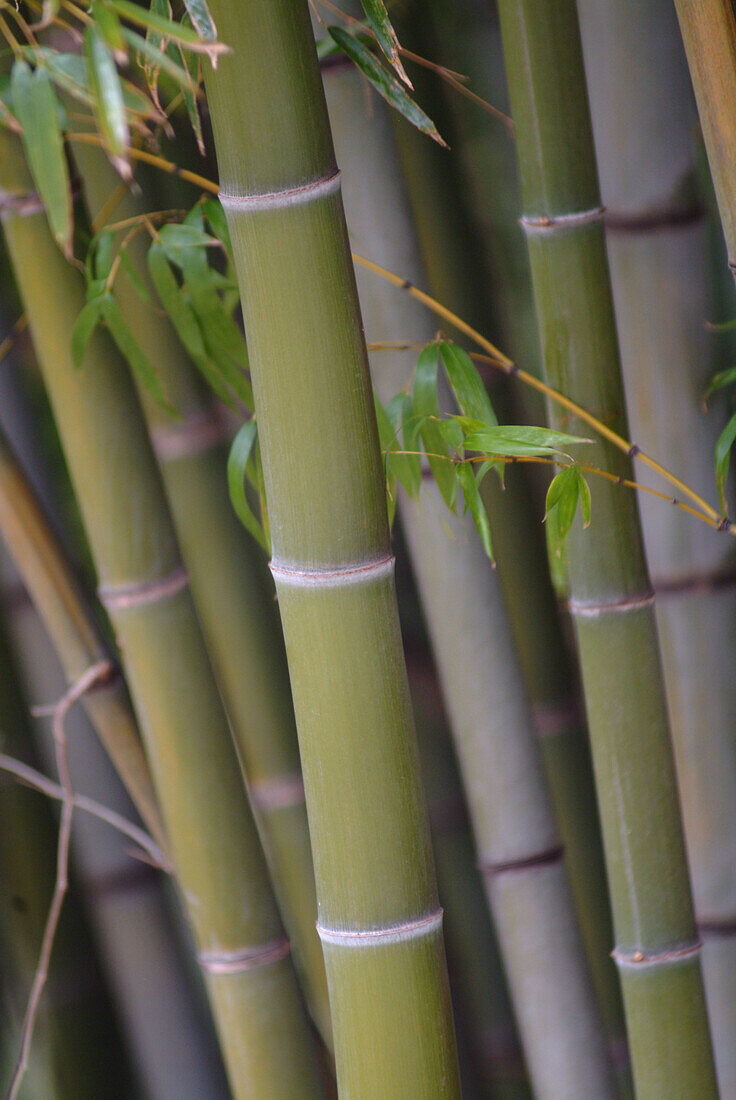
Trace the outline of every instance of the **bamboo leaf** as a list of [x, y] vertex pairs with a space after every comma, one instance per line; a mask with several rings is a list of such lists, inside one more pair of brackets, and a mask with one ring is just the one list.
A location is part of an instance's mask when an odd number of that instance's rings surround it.
[[543, 457], [555, 454], [566, 454], [562, 448], [569, 445], [588, 441], [582, 438], [540, 427], [521, 425], [502, 425], [488, 428], [472, 418], [457, 418], [466, 430], [465, 447], [482, 453], [518, 457]]
[[714, 455], [714, 464], [720, 507], [723, 513], [727, 512], [725, 497], [725, 489], [730, 461], [731, 449], [736, 439], [736, 413], [734, 413], [719, 436], [715, 446]]
[[86, 28], [84, 36], [84, 47], [90, 70], [94, 112], [111, 161], [122, 178], [129, 180], [132, 176], [128, 153], [130, 138], [121, 86], [114, 58], [97, 24], [91, 24]]
[[394, 448], [395, 444], [395, 431], [394, 426], [382, 404], [374, 392], [374, 399], [379, 437], [379, 443], [384, 462], [384, 474], [386, 482], [387, 507], [388, 511], [389, 527], [392, 527], [396, 509], [396, 478], [394, 467], [396, 457]]
[[126, 249], [122, 248], [119, 253], [120, 266], [126, 273], [138, 295], [146, 303], [150, 303], [151, 299], [150, 294], [131, 261]]
[[154, 67], [167, 75], [180, 87], [187, 88], [195, 94], [197, 89], [188, 72], [169, 57], [168, 54], [159, 49], [149, 41], [125, 26], [123, 32], [126, 40], [133, 49], [137, 51], [140, 56]]
[[[182, 88], [182, 97], [200, 154], [204, 156], [206, 152], [197, 95], [187, 88]], [[199, 86], [200, 72], [200, 60], [180, 46], [178, 48], [182, 64], [189, 74], [195, 85]]]
[[237, 433], [230, 450], [227, 467], [227, 475], [230, 498], [237, 516], [246, 528], [266, 551], [270, 553], [269, 541], [260, 522], [250, 507], [245, 489], [246, 469], [253, 460], [257, 439], [257, 425], [254, 418], [245, 423]]
[[408, 454], [404, 452], [410, 449], [404, 439], [402, 451], [401, 443], [402, 427], [404, 422], [412, 414], [412, 401], [408, 394], [400, 393], [390, 400], [386, 406], [386, 412], [392, 431], [392, 467], [398, 480], [410, 496], [417, 497], [421, 482], [421, 458], [419, 454]]
[[190, 50], [205, 53], [213, 59], [229, 49], [223, 44], [209, 40], [204, 42], [194, 27], [190, 27], [167, 18], [156, 11], [133, 3], [128, 0], [105, 0], [109, 5], [123, 18], [161, 36], [162, 38], [183, 44]]
[[439, 144], [446, 147], [433, 122], [407, 93], [399, 81], [381, 65], [369, 48], [364, 45], [360, 40], [338, 27], [331, 26], [326, 29], [335, 42], [354, 63], [387, 102], [398, 111], [415, 127], [429, 136]]
[[469, 463], [461, 463], [457, 469], [457, 477], [464, 497], [465, 510], [469, 511], [482, 542], [485, 551], [490, 560], [493, 561], [493, 553], [490, 526], [488, 516], [477, 485], [473, 469]]
[[71, 347], [72, 357], [75, 367], [81, 367], [85, 351], [90, 340], [101, 319], [102, 311], [102, 298], [98, 297], [86, 303], [77, 318], [72, 332]]
[[224, 247], [229, 259], [233, 263], [233, 252], [231, 239], [224, 210], [218, 199], [209, 198], [200, 204], [201, 213], [208, 221], [215, 235]]
[[[56, 85], [87, 106], [93, 106], [93, 96], [88, 62], [85, 57], [73, 54], [58, 54], [48, 48], [41, 47], [33, 51], [33, 55], [48, 72], [51, 79]], [[155, 114], [155, 108], [146, 95], [128, 81], [122, 81], [121, 86], [126, 110], [132, 115], [142, 118], [148, 118]]]
[[127, 63], [128, 57], [128, 52], [119, 18], [112, 8], [99, 0], [93, 0], [91, 7], [91, 14], [94, 20], [94, 25], [112, 52], [117, 63], [123, 65]]
[[161, 406], [171, 415], [176, 415], [175, 411], [165, 397], [158, 378], [149, 360], [136, 341], [125, 320], [118, 304], [114, 297], [108, 293], [101, 297], [102, 314], [112, 337], [119, 350], [142, 385]]
[[431, 344], [421, 352], [416, 365], [412, 397], [414, 413], [421, 422], [421, 437], [431, 470], [444, 501], [450, 510], [454, 511], [457, 489], [457, 480], [455, 467], [451, 460], [449, 450], [439, 426], [440, 421], [437, 394], [438, 352], [437, 345]]
[[399, 52], [400, 48], [397, 36], [391, 23], [383, 0], [361, 0], [363, 9], [369, 24], [375, 35], [379, 45], [384, 54], [403, 82], [412, 90], [413, 87], [402, 65]]
[[703, 396], [703, 400], [705, 403], [713, 393], [730, 385], [736, 382], [736, 366], [717, 372], [711, 379]]
[[474, 418], [490, 426], [496, 426], [498, 422], [483, 382], [472, 359], [465, 350], [450, 342], [440, 342], [439, 350], [448, 380], [461, 412], [466, 416]]
[[185, 6], [193, 26], [199, 35], [204, 40], [215, 40], [217, 37], [217, 32], [214, 21], [207, 5], [206, 0], [184, 0]]
[[162, 227], [158, 234], [158, 241], [168, 257], [171, 261], [181, 267], [184, 261], [184, 254], [182, 250], [205, 247], [219, 244], [217, 239], [207, 234], [203, 229], [193, 225], [174, 223], [169, 223]]
[[33, 73], [25, 61], [15, 60], [11, 76], [11, 89], [14, 112], [22, 128], [22, 140], [31, 173], [45, 207], [53, 235], [67, 257], [71, 257], [73, 224], [70, 179], [59, 116], [59, 105], [50, 78], [44, 68], [37, 68]]
[[556, 558], [561, 556], [562, 548], [575, 516], [580, 495], [580, 475], [575, 467], [567, 467], [556, 475], [550, 484], [547, 494], [545, 521], [551, 520], [548, 536], [548, 543]]

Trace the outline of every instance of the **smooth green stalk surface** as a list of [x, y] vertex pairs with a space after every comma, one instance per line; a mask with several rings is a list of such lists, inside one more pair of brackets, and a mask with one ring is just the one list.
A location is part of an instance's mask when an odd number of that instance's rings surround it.
[[[81, 371], [71, 361], [71, 328], [85, 301], [82, 283], [57, 250], [43, 214], [5, 217], [6, 239], [88, 534], [103, 596], [120, 644], [182, 890], [195, 929], [234, 1095], [268, 1097], [319, 1096], [321, 1092], [311, 1041], [255, 827], [246, 798], [239, 766], [183, 573], [161, 486], [132, 383], [123, 364], [101, 334], [93, 338]], [[2, 134], [0, 186], [14, 193], [27, 193], [32, 187], [16, 138]]]
[[[700, 969], [700, 946], [694, 923], [652, 601], [635, 500], [613, 485], [598, 483], [593, 487], [593, 520], [589, 530], [573, 529], [568, 545], [571, 603], [580, 654], [616, 931], [615, 957], [621, 972], [636, 1091], [645, 1097], [718, 1095]], [[546, 379], [620, 431], [626, 423], [596, 170], [576, 13], [569, 0], [556, 0], [541, 7], [525, 0], [503, 0], [499, 6], [521, 176], [527, 232]], [[599, 443], [587, 449], [586, 460], [628, 477], [631, 463]], [[556, 424], [576, 432], [580, 426], [550, 411]]]
[[[487, 477], [481, 488], [488, 509], [498, 572], [529, 695], [561, 835], [580, 925], [607, 1031], [622, 1080], [629, 1073], [620, 985], [611, 954], [613, 934], [589, 747], [567, 640], [563, 635], [555, 593], [550, 582], [541, 505], [534, 506], [527, 468], [512, 465], [506, 471], [503, 491], [495, 478]], [[446, 129], [435, 81], [422, 81], [416, 72], [418, 93], [450, 142], [454, 155], [446, 153], [400, 120], [395, 128], [431, 293], [483, 332], [489, 331], [496, 300], [510, 292], [508, 279], [487, 280], [478, 250], [478, 237], [463, 215], [464, 189], [453, 185], [458, 175], [458, 147], [462, 153], [465, 128]], [[471, 22], [457, 10], [438, 6], [433, 13], [441, 33], [442, 54], [427, 48], [422, 52], [471, 76], [471, 86], [486, 91], [478, 44], [501, 51], [488, 26], [490, 13], [474, 9]], [[485, 117], [488, 131], [482, 143], [490, 160], [486, 182], [495, 201], [507, 186], [492, 186], [499, 177], [495, 156], [509, 156], [509, 135], [496, 118]], [[519, 411], [507, 380], [497, 371], [489, 377], [493, 405], [502, 422], [523, 422], [534, 410]], [[503, 320], [516, 312], [513, 306], [500, 311], [500, 343], [505, 348], [524, 350]], [[413, 36], [424, 26], [418, 13], [411, 25], [411, 46], [422, 51]], [[516, 212], [512, 216], [514, 233], [521, 234]], [[469, 104], [466, 111], [479, 113], [479, 108]], [[539, 343], [536, 334], [526, 345]]]
[[221, 37], [233, 49], [206, 78], [225, 206], [238, 266], [269, 506], [275, 578], [286, 642], [309, 811], [322, 938], [327, 969], [340, 1094], [346, 1098], [457, 1097], [459, 1086], [441, 927], [397, 613], [377, 436], [365, 349], [328, 122], [306, 3], [301, 0], [276, 0], [266, 6], [247, 0], [237, 5], [211, 4]]
[[[468, 517], [447, 517], [439, 493], [429, 479], [418, 503], [399, 496], [399, 508], [420, 593], [467, 793], [476, 844], [535, 1094], [541, 1098], [607, 1096], [615, 1093], [577, 927], [533, 724], [497, 578]], [[424, 282], [405, 194], [395, 184], [396, 158], [389, 121], [379, 103], [368, 116], [360, 77], [352, 69], [327, 68], [325, 81], [337, 153], [345, 178], [346, 213], [355, 248], [420, 285]], [[369, 342], [433, 339], [432, 318], [417, 304], [370, 273], [360, 272], [358, 283]], [[372, 372], [378, 395], [384, 403], [408, 384], [415, 354], [378, 350], [372, 355]], [[566, 987], [564, 1006], [559, 1003], [559, 988]]]
[[[116, 283], [115, 294], [126, 319], [159, 376], [168, 399], [180, 417], [176, 421], [144, 391], [141, 398], [161, 470], [200, 622], [247, 776], [250, 796], [258, 819], [286, 927], [309, 1006], [325, 1040], [331, 1045], [330, 1017], [322, 948], [315, 928], [317, 913], [313, 868], [297, 740], [285, 654], [273, 588], [261, 550], [240, 525], [228, 497], [226, 473], [228, 426], [207, 396], [171, 325], [154, 308], [144, 308], [132, 283], [123, 276]], [[80, 144], [74, 151], [92, 215], [96, 216], [116, 187], [116, 177], [101, 150]], [[145, 254], [149, 241], [142, 234], [128, 244], [128, 257], [155, 302], [156, 295], [147, 273]], [[113, 213], [116, 221], [140, 215], [146, 208], [142, 199], [128, 194]]]
[[[606, 205], [608, 247], [632, 434], [667, 467], [707, 498], [713, 493], [712, 452], [720, 426], [715, 411], [703, 409], [702, 396], [713, 368], [713, 343], [702, 323], [713, 314], [707, 225], [695, 191], [696, 130], [688, 74], [671, 0], [593, 2], [581, 7], [581, 21], [603, 198]], [[704, 979], [721, 1095], [736, 1095], [736, 818], [732, 810], [736, 802], [736, 679], [733, 675], [736, 629], [730, 540], [643, 495], [640, 504], [657, 610], [697, 920], [703, 947]]]
[[[75, 684], [86, 669], [108, 657], [99, 632], [62, 551], [6, 439], [0, 430], [0, 533], [44, 621], [63, 666], [69, 687]], [[144, 755], [127, 691], [120, 675], [113, 668], [109, 681], [84, 698], [84, 704], [117, 771], [134, 801], [142, 819], [159, 845], [165, 849], [166, 842], [148, 765]]]
[[736, 180], [733, 169], [736, 157], [736, 18], [730, 0], [674, 0], [676, 8], [695, 95], [727, 247], [729, 265], [736, 274]]

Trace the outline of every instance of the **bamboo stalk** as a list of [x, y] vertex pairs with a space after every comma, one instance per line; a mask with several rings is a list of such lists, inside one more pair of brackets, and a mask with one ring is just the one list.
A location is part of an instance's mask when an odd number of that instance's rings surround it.
[[[76, 683], [86, 668], [109, 657], [80, 589], [19, 465], [0, 428], [0, 529], [3, 538], [45, 622], [63, 666], [68, 686]], [[84, 697], [84, 705], [118, 773], [134, 801], [143, 821], [160, 847], [167, 847], [148, 765], [145, 758], [125, 685], [119, 673], [112, 673], [109, 683]]]
[[[428, 480], [419, 503], [399, 497], [399, 506], [465, 785], [478, 853], [534, 1091], [538, 1097], [612, 1095], [615, 1091], [582, 948], [530, 710], [497, 578], [483, 551], [470, 518], [446, 517], [437, 487]], [[374, 103], [368, 116], [360, 77], [353, 69], [329, 66], [324, 77], [336, 149], [344, 176], [346, 213], [353, 241], [365, 251], [368, 235], [372, 257], [421, 286], [423, 277], [406, 198], [396, 186], [396, 157], [389, 122], [380, 104]], [[432, 340], [432, 319], [422, 308], [370, 273], [356, 273], [369, 341]], [[378, 396], [385, 403], [408, 383], [415, 353], [378, 351], [372, 355], [372, 373]], [[559, 988], [566, 987], [564, 1008], [559, 1002]]]
[[[666, 466], [706, 496], [713, 490], [712, 453], [720, 426], [717, 417], [702, 408], [702, 396], [714, 367], [712, 343], [702, 321], [712, 315], [708, 228], [695, 190], [696, 158], [694, 107], [674, 9], [667, 0], [618, 3], [590, 3], [581, 8], [581, 24], [607, 227], [607, 242], [632, 431]], [[717, 533], [642, 498], [640, 505], [653, 588], [657, 595], [657, 613], [698, 927], [703, 943], [703, 972], [721, 1096], [736, 1095], [736, 982], [736, 777], [736, 684], [731, 669], [736, 637], [730, 554]]]
[[[611, 955], [613, 934], [589, 747], [568, 640], [563, 634], [555, 593], [550, 582], [540, 508], [534, 506], [532, 490], [520, 465], [508, 468], [503, 492], [492, 477], [480, 487], [488, 510], [499, 576], [527, 688], [564, 847], [577, 913], [608, 1035], [621, 1081], [628, 1076], [625, 1028], [618, 976]], [[401, 120], [394, 126], [430, 289], [444, 304], [483, 329], [496, 299], [507, 293], [506, 280], [491, 281], [491, 293], [476, 240], [462, 208], [465, 191], [454, 184], [462, 135], [446, 129], [441, 103], [429, 82], [417, 83], [418, 94], [449, 139], [452, 153], [442, 151]], [[475, 87], [479, 72], [478, 41], [485, 45], [488, 31], [474, 22], [463, 36], [455, 39], [450, 9], [438, 7], [434, 14], [441, 32], [442, 60], [458, 65]], [[492, 400], [500, 418], [512, 423], [523, 421], [534, 409], [518, 410], [505, 378], [497, 374], [490, 379]], [[499, 320], [504, 346], [513, 346], [514, 329], [505, 329], [503, 311]], [[419, 17], [407, 28], [414, 34], [427, 28]], [[488, 161], [490, 178], [496, 180], [495, 159]], [[421, 39], [419, 49], [436, 56]], [[496, 140], [508, 145], [504, 132]]]
[[[577, 526], [569, 538], [570, 605], [576, 627], [604, 837], [617, 943], [614, 956], [620, 969], [636, 1089], [644, 1097], [666, 1096], [674, 1089], [687, 1096], [717, 1096], [700, 967], [700, 945], [694, 923], [650, 587], [634, 497], [624, 497], [615, 485], [601, 481], [593, 488], [593, 521], [588, 532]], [[522, 223], [527, 234], [546, 380], [619, 428], [626, 422], [596, 171], [575, 5], [559, 0], [540, 8], [523, 0], [502, 0], [499, 6], [525, 209]], [[631, 461], [599, 442], [591, 450], [591, 462], [627, 477]], [[577, 422], [550, 409], [550, 418], [575, 432]]]
[[[227, 493], [228, 425], [207, 396], [171, 325], [154, 309], [144, 309], [130, 280], [121, 278], [114, 289], [122, 312], [157, 372], [178, 420], [143, 391], [140, 395], [161, 470], [200, 622], [248, 781], [250, 796], [261, 828], [279, 902], [308, 1005], [326, 1042], [331, 1045], [330, 1015], [322, 949], [316, 930], [317, 909], [312, 859], [297, 740], [285, 653], [271, 579], [261, 551], [237, 520]], [[96, 219], [118, 181], [102, 150], [84, 145], [75, 148], [75, 160], [82, 176], [91, 215]], [[145, 261], [147, 242], [140, 235], [128, 245], [129, 260], [155, 301]], [[129, 193], [115, 210], [115, 221], [142, 214], [147, 207], [142, 199]]]
[[736, 156], [736, 112], [733, 106], [736, 93], [736, 19], [730, 0], [674, 0], [695, 95], [727, 247], [729, 266], [736, 276], [736, 184], [732, 167]]
[[[84, 287], [56, 249], [43, 214], [8, 212], [4, 222], [6, 239], [83, 515], [98, 573], [100, 591], [119, 640], [184, 898], [195, 930], [232, 1087], [235, 1096], [318, 1096], [321, 1092], [307, 1022], [299, 1002], [296, 982], [227, 724], [209, 666], [132, 383], [123, 366], [101, 335], [93, 339], [83, 372], [71, 363], [71, 328], [84, 303]], [[15, 138], [3, 134], [0, 185], [15, 194], [30, 192], [30, 178]]]
[[330, 991], [339, 1091], [362, 1097], [457, 1097], [458, 1079], [441, 928], [397, 616], [376, 428], [365, 350], [328, 123], [306, 3], [278, 0], [265, 7], [248, 0], [237, 5], [211, 4], [221, 37], [233, 50], [206, 79], [222, 188], [239, 274], [269, 505], [274, 573], [285, 634], [310, 819], [322, 938]]

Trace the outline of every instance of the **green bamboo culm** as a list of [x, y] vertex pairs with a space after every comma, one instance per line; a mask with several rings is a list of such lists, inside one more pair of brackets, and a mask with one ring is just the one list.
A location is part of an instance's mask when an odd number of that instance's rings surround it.
[[730, 0], [674, 0], [684, 44], [725, 238], [730, 268], [736, 278], [736, 181], [733, 170], [736, 153], [736, 17]]
[[[419, 503], [399, 495], [399, 507], [467, 793], [476, 845], [534, 1092], [539, 1098], [613, 1096], [615, 1089], [571, 897], [559, 837], [528, 702], [498, 581], [468, 515], [448, 516], [433, 480], [425, 478]], [[343, 171], [346, 211], [352, 239], [362, 251], [370, 238], [370, 258], [422, 285], [424, 279], [406, 198], [396, 183], [396, 155], [389, 119], [379, 102], [367, 114], [361, 78], [354, 69], [329, 64], [324, 75], [336, 151]], [[358, 284], [369, 341], [433, 340], [433, 321], [424, 308], [369, 272], [358, 271]], [[385, 403], [408, 384], [416, 354], [382, 349], [372, 354], [372, 373], [378, 397]], [[561, 987], [567, 989], [564, 1005], [558, 996]]]
[[238, 4], [213, 3], [210, 8], [222, 39], [232, 50], [206, 78], [222, 191], [238, 268], [268, 498], [275, 578], [286, 643], [309, 812], [319, 908], [319, 928], [325, 953], [340, 1094], [349, 1097], [457, 1097], [459, 1086], [441, 926], [396, 607], [385, 498], [370, 381], [333, 150], [307, 6], [303, 0], [276, 0], [266, 6], [247, 0]]
[[[705, 330], [702, 319], [713, 315], [708, 226], [696, 190], [697, 133], [689, 79], [675, 12], [670, 0], [593, 2], [579, 9], [603, 199], [606, 206], [607, 243], [632, 433], [658, 460], [707, 498], [713, 491], [712, 453], [721, 426], [714, 411], [705, 412], [701, 399], [714, 368], [713, 339]], [[703, 944], [703, 974], [721, 1095], [736, 1096], [736, 871], [736, 741], [736, 680], [732, 674], [736, 637], [733, 599], [724, 588], [734, 567], [731, 540], [642, 494], [640, 502], [647, 554], [657, 599], [657, 614], [698, 928]], [[641, 481], [654, 485], [653, 479], [642, 470]]]
[[[228, 727], [205, 651], [136, 395], [126, 369], [102, 333], [93, 338], [81, 371], [71, 363], [71, 330], [85, 300], [83, 283], [58, 251], [42, 212], [20, 212], [16, 206], [4, 218], [5, 236], [90, 541], [103, 599], [118, 637], [180, 883], [195, 930], [234, 1097], [322, 1096], [311, 1037]], [[12, 195], [32, 195], [32, 182], [16, 137], [4, 131], [0, 138], [0, 186]]]
[[[155, 368], [170, 405], [177, 413], [176, 418], [140, 386], [140, 397], [161, 470], [197, 612], [248, 781], [249, 792], [261, 829], [280, 907], [307, 1002], [326, 1044], [332, 1045], [326, 978], [321, 945], [316, 931], [317, 903], [304, 793], [286, 659], [271, 579], [261, 550], [239, 523], [228, 497], [226, 473], [229, 425], [214, 405], [169, 322], [154, 308], [143, 309], [134, 283], [124, 277], [116, 282], [115, 295], [131, 331]], [[119, 182], [104, 153], [92, 145], [77, 144], [74, 153], [92, 218], [97, 217]], [[146, 265], [147, 238], [140, 234], [126, 246], [130, 263], [155, 302], [155, 294]], [[138, 216], [147, 209], [142, 198], [129, 192], [113, 212], [116, 221]]]
[[[619, 979], [611, 954], [613, 934], [589, 745], [567, 638], [563, 634], [555, 592], [550, 581], [541, 509], [535, 506], [525, 466], [507, 467], [503, 490], [494, 476], [485, 479], [480, 488], [487, 508], [501, 586], [530, 701], [558, 822], [578, 917], [603, 1018], [621, 1083], [630, 1073]], [[413, 73], [417, 93], [451, 146], [449, 154], [394, 114], [395, 132], [431, 294], [477, 328], [486, 333], [498, 299], [509, 293], [509, 280], [488, 280], [478, 249], [478, 233], [472, 231], [464, 205], [468, 192], [456, 161], [463, 158], [464, 126], [454, 132], [435, 81]], [[461, 18], [461, 9], [438, 6], [433, 10], [441, 53], [416, 35], [428, 29], [421, 13], [406, 28], [408, 46], [469, 76], [474, 90], [486, 75], [482, 69], [483, 50], [501, 48], [488, 24], [490, 13], [473, 6], [473, 19]], [[484, 116], [489, 134], [477, 133], [473, 148], [487, 150], [486, 192], [493, 197], [516, 179], [499, 186], [496, 156], [508, 157], [510, 138], [498, 119]], [[535, 408], [518, 409], [512, 382], [497, 372], [490, 379], [492, 403], [501, 421], [524, 423]], [[505, 319], [519, 316], [512, 301], [499, 310], [499, 344], [517, 356], [539, 344], [536, 332], [520, 343], [518, 327], [505, 327]], [[512, 220], [528, 268], [528, 259], [516, 212]], [[526, 322], [536, 324], [531, 301]], [[478, 187], [471, 190], [479, 204]]]
[[[61, 662], [69, 686], [75, 685], [87, 668], [101, 661], [110, 659], [93, 617], [61, 549], [3, 433], [0, 428], [0, 534], [41, 616]], [[106, 682], [84, 697], [83, 703], [123, 783], [154, 840], [165, 851], [166, 841], [149, 768], [142, 747], [132, 708], [122, 676], [111, 663], [111, 672]]]
[[[593, 518], [590, 530], [573, 529], [568, 546], [571, 604], [580, 656], [612, 901], [616, 941], [615, 958], [620, 970], [636, 1091], [641, 1096], [715, 1097], [717, 1089], [701, 974], [700, 947], [694, 921], [654, 617], [653, 600], [643, 549], [635, 498], [614, 485], [598, 483], [593, 487]], [[619, 430], [625, 430], [625, 409], [577, 17], [573, 2], [557, 0], [541, 7], [526, 0], [500, 0], [499, 9], [526, 215], [521, 220], [527, 234], [546, 380]], [[627, 478], [631, 462], [600, 442], [585, 451], [590, 462]], [[550, 408], [555, 423], [577, 432], [581, 425]]]

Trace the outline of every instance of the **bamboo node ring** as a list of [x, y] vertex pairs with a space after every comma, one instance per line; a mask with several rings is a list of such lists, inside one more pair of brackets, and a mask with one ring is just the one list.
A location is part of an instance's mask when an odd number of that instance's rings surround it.
[[605, 213], [605, 206], [599, 206], [587, 210], [551, 216], [545, 214], [535, 217], [523, 215], [519, 218], [519, 223], [527, 234], [548, 233], [573, 228], [593, 222], [603, 220]]
[[495, 877], [505, 873], [529, 870], [561, 862], [564, 856], [564, 846], [560, 843], [530, 855], [502, 862], [480, 861], [479, 868], [484, 877]]
[[298, 805], [304, 802], [305, 794], [303, 778], [301, 772], [295, 772], [291, 774], [256, 780], [249, 784], [251, 798], [257, 809], [263, 812], [271, 811]]
[[632, 951], [623, 951], [616, 948], [611, 952], [611, 956], [619, 966], [634, 966], [661, 965], [671, 963], [676, 963], [700, 952], [702, 944], [699, 938], [660, 952], [649, 953], [639, 949]]
[[272, 964], [286, 957], [290, 951], [290, 944], [288, 939], [284, 937], [256, 947], [248, 947], [231, 951], [201, 951], [198, 957], [201, 966], [211, 974], [234, 974]]
[[214, 406], [180, 423], [161, 423], [150, 432], [154, 450], [158, 458], [163, 461], [170, 461], [199, 454], [229, 438], [231, 432], [226, 420]]
[[572, 599], [568, 600], [568, 608], [571, 614], [580, 618], [595, 618], [605, 613], [611, 612], [616, 613], [637, 610], [653, 604], [655, 597], [653, 592], [649, 591], [641, 595], [627, 599], [594, 604], [582, 603]]
[[348, 564], [338, 568], [326, 569], [299, 570], [286, 567], [273, 560], [269, 565], [275, 581], [297, 586], [330, 586], [369, 581], [393, 571], [395, 559], [392, 553], [367, 562], [359, 564]]
[[181, 566], [168, 576], [157, 580], [114, 587], [101, 586], [98, 590], [98, 596], [107, 610], [111, 612], [154, 603], [172, 596], [183, 590], [188, 584], [188, 572]]
[[369, 945], [378, 941], [389, 943], [401, 942], [436, 931], [442, 925], [443, 911], [441, 907], [428, 914], [416, 919], [378, 929], [350, 930], [329, 929], [317, 923], [316, 928], [322, 942], [339, 946], [356, 947]]
[[246, 195], [233, 195], [220, 191], [219, 198], [223, 207], [258, 209], [291, 206], [338, 191], [341, 183], [341, 171], [336, 168], [328, 174], [298, 186], [275, 192]]
[[[43, 200], [38, 191], [18, 192], [7, 191], [0, 189], [0, 220], [4, 220], [8, 217], [21, 217], [44, 213], [46, 208]], [[76, 200], [81, 195], [81, 187], [79, 179], [71, 180], [70, 188], [72, 201]]]

